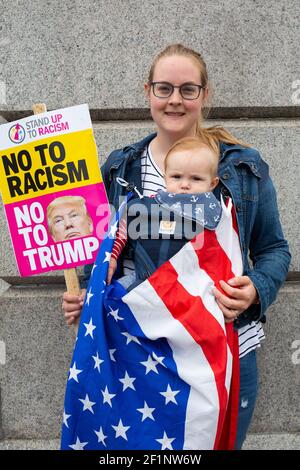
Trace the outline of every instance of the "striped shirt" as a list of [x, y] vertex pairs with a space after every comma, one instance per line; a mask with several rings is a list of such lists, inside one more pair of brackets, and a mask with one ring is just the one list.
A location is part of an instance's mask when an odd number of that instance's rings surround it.
[[149, 145], [142, 154], [141, 159], [141, 175], [142, 183], [143, 195], [148, 197], [154, 195], [160, 189], [166, 190], [165, 183], [163, 174], [156, 164], [152, 156], [151, 151]]
[[[165, 189], [165, 183], [163, 174], [154, 161], [150, 148], [148, 146], [143, 152], [141, 156], [141, 174], [143, 195], [148, 197], [153, 195], [160, 189]], [[238, 330], [239, 338], [239, 354], [240, 358], [244, 356], [253, 350], [260, 346], [260, 342], [265, 338], [264, 332], [260, 321], [252, 321], [251, 323], [244, 326]], [[134, 264], [132, 260], [124, 260], [124, 274], [128, 274], [134, 270]]]
[[251, 323], [246, 325], [238, 330], [239, 336], [239, 354], [240, 358], [244, 356], [250, 352], [258, 347], [260, 347], [260, 343], [265, 337], [262, 325], [260, 321], [252, 321]]

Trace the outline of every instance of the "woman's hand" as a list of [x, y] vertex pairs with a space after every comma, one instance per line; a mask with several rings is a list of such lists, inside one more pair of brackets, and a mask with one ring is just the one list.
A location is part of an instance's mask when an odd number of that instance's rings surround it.
[[82, 289], [81, 295], [79, 296], [73, 295], [66, 292], [63, 295], [63, 299], [62, 308], [64, 312], [64, 315], [67, 325], [70, 326], [75, 322], [76, 318], [80, 317], [82, 307], [83, 305], [86, 292], [86, 289]]
[[247, 276], [233, 277], [227, 282], [221, 280], [220, 285], [224, 291], [229, 297], [220, 292], [217, 288], [212, 289], [215, 296], [217, 303], [221, 310], [225, 318], [225, 322], [229, 323], [232, 322], [244, 311], [252, 304], [258, 303], [258, 297], [256, 289], [251, 279]]

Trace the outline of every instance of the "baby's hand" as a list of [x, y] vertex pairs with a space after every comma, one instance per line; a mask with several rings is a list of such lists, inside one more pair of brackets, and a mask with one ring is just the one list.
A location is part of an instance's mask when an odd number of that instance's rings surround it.
[[110, 285], [111, 281], [112, 278], [116, 270], [117, 266], [117, 261], [116, 259], [111, 257], [110, 261], [109, 266], [107, 277], [107, 285]]

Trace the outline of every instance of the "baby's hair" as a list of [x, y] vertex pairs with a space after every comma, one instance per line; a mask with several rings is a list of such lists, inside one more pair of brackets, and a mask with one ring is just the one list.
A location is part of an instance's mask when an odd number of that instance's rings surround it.
[[173, 153], [177, 151], [188, 150], [195, 150], [193, 149], [199, 150], [207, 148], [211, 151], [213, 155], [212, 166], [212, 176], [216, 176], [217, 174], [219, 158], [219, 149], [212, 143], [203, 142], [202, 140], [197, 137], [185, 137], [175, 142], [168, 151], [165, 158], [164, 165], [164, 169], [166, 173], [168, 161]]

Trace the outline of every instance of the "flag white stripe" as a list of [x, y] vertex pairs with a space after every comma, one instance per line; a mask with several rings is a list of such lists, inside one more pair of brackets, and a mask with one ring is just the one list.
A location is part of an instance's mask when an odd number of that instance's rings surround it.
[[174, 359], [176, 363], [179, 376], [191, 387], [187, 405], [185, 430], [184, 449], [213, 449], [217, 430], [219, 411], [219, 399], [214, 374], [201, 348], [180, 322], [174, 318], [149, 282], [145, 281], [126, 295], [122, 299], [130, 308], [146, 336], [153, 340], [161, 338], [162, 331], [167, 333], [167, 340], [173, 352]]
[[230, 350], [229, 346], [227, 344], [227, 364], [226, 371], [225, 386], [229, 397], [230, 392], [230, 388], [232, 375], [232, 370], [233, 358], [232, 353]]

